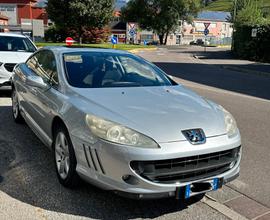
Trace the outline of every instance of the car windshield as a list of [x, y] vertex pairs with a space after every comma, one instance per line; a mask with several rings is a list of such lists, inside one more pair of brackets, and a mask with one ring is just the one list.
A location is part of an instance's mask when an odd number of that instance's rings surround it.
[[22, 52], [35, 52], [36, 50], [36, 49], [33, 44], [32, 44], [28, 38], [19, 37], [7, 36], [0, 36], [0, 51], [8, 51], [13, 52], [11, 51]]
[[71, 53], [65, 53], [63, 56], [67, 79], [70, 85], [75, 87], [84, 88], [120, 87], [128, 87], [151, 86], [167, 86], [172, 85], [171, 81], [160, 69], [138, 57], [132, 55], [126, 54], [103, 53], [97, 52], [73, 52]]

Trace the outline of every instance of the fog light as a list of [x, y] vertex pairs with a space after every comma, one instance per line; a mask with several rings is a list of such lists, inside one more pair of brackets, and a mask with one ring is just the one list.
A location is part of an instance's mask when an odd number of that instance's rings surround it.
[[135, 177], [131, 175], [123, 175], [122, 177], [123, 181], [129, 184], [133, 185], [137, 185], [139, 182], [139, 180]]

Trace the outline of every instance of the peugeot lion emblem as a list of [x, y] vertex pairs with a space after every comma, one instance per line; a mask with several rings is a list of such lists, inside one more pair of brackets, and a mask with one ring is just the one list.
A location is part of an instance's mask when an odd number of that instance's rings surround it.
[[188, 130], [183, 130], [182, 132], [183, 134], [190, 143], [194, 145], [200, 144], [204, 144], [206, 142], [206, 138], [204, 133], [202, 129], [192, 129]]

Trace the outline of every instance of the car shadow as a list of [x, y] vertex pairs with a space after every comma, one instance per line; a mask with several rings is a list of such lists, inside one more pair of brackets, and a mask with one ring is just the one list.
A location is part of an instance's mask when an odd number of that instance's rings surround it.
[[86, 183], [82, 183], [80, 187], [74, 190], [67, 189], [60, 185], [56, 176], [52, 156], [52, 152], [42, 144], [29, 128], [24, 124], [15, 124], [12, 118], [10, 106], [0, 106], [0, 115], [5, 115], [5, 117], [1, 117], [0, 122], [0, 190], [17, 200], [43, 209], [52, 211], [97, 219], [119, 219], [142, 218], [154, 218], [169, 213], [177, 212], [185, 209], [199, 200], [192, 200], [188, 203], [182, 203], [174, 199], [150, 200], [141, 201], [128, 199], [120, 197], [111, 192], [101, 190]]

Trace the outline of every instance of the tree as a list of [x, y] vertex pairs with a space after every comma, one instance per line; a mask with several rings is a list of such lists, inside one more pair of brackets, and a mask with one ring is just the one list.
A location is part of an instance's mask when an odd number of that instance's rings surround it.
[[82, 43], [82, 36], [85, 29], [89, 30], [89, 31], [103, 28], [104, 26], [108, 24], [113, 15], [114, 0], [98, 0], [100, 1], [92, 0], [48, 0], [47, 6], [47, 10], [49, 18], [54, 21], [56, 26], [66, 30], [74, 30], [78, 33], [80, 43]]
[[[234, 2], [234, 10], [232, 10], [232, 18], [234, 18], [233, 21], [236, 28], [240, 26], [244, 26], [245, 25], [250, 26], [259, 25], [263, 25], [268, 23], [267, 19], [265, 18], [263, 13], [261, 9], [258, 4], [258, 1], [250, 0], [239, 0]], [[234, 12], [236, 13], [234, 17]]]
[[199, 10], [201, 1], [199, 0], [138, 0], [130, 0], [126, 6], [121, 10], [121, 16], [123, 20], [131, 22], [138, 22], [141, 28], [148, 30], [153, 30], [159, 36], [160, 44], [166, 44], [168, 35], [172, 32], [176, 30], [180, 20], [186, 19], [190, 20]]

